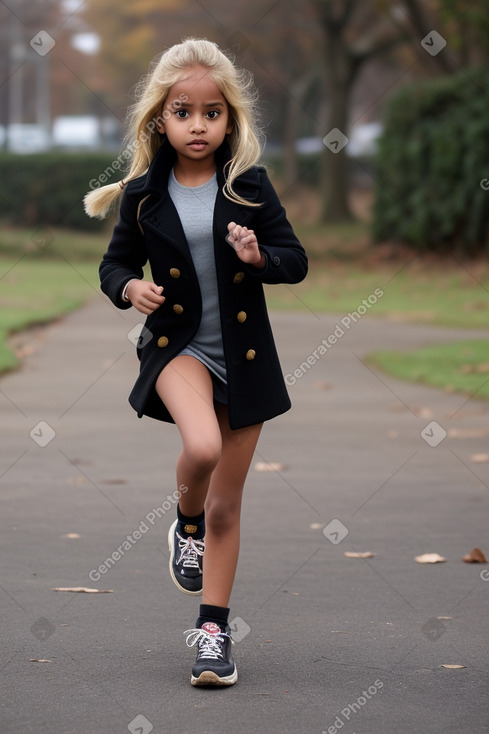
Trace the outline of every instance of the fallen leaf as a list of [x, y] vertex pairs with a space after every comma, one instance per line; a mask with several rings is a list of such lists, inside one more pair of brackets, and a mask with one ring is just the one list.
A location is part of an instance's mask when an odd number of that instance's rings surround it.
[[483, 552], [478, 548], [474, 548], [470, 553], [463, 556], [462, 560], [467, 563], [487, 563], [487, 560]]
[[437, 616], [436, 618], [440, 620], [450, 620], [453, 618], [450, 616]]
[[113, 590], [103, 590], [91, 588], [83, 587], [56, 587], [51, 590], [59, 592], [92, 593], [113, 593]]
[[470, 458], [470, 460], [474, 463], [482, 463], [489, 462], [489, 454], [485, 453], [481, 453], [479, 454], [473, 454]]
[[445, 562], [446, 558], [443, 557], [437, 553], [427, 553], [419, 556], [415, 557], [415, 561], [422, 564], [429, 564]]
[[332, 385], [330, 383], [323, 381], [318, 381], [313, 384], [314, 389], [319, 390], [327, 390], [332, 389]]
[[413, 406], [413, 412], [419, 417], [425, 419], [427, 419], [431, 418], [433, 414], [431, 409], [427, 407], [423, 406]]
[[345, 551], [344, 554], [346, 557], [353, 558], [362, 558], [364, 559], [374, 557], [375, 554], [369, 551], [365, 552], [361, 552]]
[[262, 472], [267, 472], [280, 471], [284, 469], [284, 465], [280, 463], [266, 462], [257, 462], [254, 467], [255, 471]]
[[485, 428], [468, 429], [464, 429], [450, 428], [447, 432], [449, 437], [456, 438], [477, 438], [482, 437], [489, 436], [489, 429]]
[[311, 523], [310, 525], [310, 529], [314, 530], [318, 529], [322, 529], [323, 528], [323, 524], [319, 523]]
[[51, 663], [54, 661], [47, 659], [31, 659], [28, 661], [32, 662], [47, 663]]
[[77, 539], [81, 537], [78, 533], [68, 533], [59, 537], [62, 537], [60, 538], [73, 539]]
[[444, 668], [451, 669], [457, 669], [466, 668], [466, 666], [465, 665], [455, 664], [442, 664], [439, 666]]

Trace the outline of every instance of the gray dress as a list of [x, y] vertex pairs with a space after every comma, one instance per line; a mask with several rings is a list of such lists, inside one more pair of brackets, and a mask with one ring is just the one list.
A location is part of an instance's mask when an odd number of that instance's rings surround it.
[[194, 356], [207, 367], [213, 380], [214, 398], [218, 401], [227, 404], [227, 382], [221, 328], [217, 281], [214, 255], [213, 220], [215, 202], [218, 189], [216, 175], [200, 186], [188, 187], [181, 185], [176, 179], [172, 168], [168, 183], [168, 191], [178, 213], [189, 247], [198, 279], [202, 297], [202, 317], [199, 328], [191, 342], [179, 354]]

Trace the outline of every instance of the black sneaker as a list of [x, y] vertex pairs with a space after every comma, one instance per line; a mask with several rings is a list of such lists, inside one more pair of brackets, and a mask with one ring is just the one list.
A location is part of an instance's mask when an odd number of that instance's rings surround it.
[[196, 686], [201, 685], [220, 686], [233, 685], [239, 679], [231, 648], [234, 643], [231, 638], [229, 624], [223, 629], [213, 622], [206, 622], [199, 628], [188, 630], [183, 634], [187, 634], [186, 643], [190, 648], [197, 644], [198, 648], [196, 662], [192, 669], [191, 684]]
[[[202, 566], [204, 550], [204, 538], [197, 538], [191, 534], [186, 534], [182, 535], [177, 531], [178, 523], [178, 518], [172, 525], [168, 534], [168, 541], [170, 554], [169, 563], [169, 568], [172, 579], [179, 589], [185, 593], [192, 595], [202, 595]], [[197, 532], [197, 526], [192, 526], [192, 532]]]

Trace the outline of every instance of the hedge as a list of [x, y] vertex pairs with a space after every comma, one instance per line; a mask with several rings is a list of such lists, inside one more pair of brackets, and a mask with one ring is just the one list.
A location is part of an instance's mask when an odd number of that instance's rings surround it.
[[[68, 153], [55, 151], [47, 153], [24, 155], [5, 153], [0, 154], [0, 217], [13, 223], [28, 226], [48, 225], [87, 230], [102, 229], [106, 224], [97, 220], [90, 219], [84, 212], [82, 202], [83, 197], [90, 188], [90, 182], [97, 180], [111, 165], [118, 155], [110, 152]], [[111, 168], [112, 175], [105, 183], [116, 181], [122, 178], [122, 173]]]
[[484, 180], [489, 185], [489, 75], [486, 69], [470, 69], [453, 75], [408, 86], [391, 99], [386, 110], [384, 132], [380, 140], [375, 175], [376, 179], [373, 230], [375, 241], [401, 241], [412, 245], [420, 251], [457, 252], [472, 256], [488, 251], [489, 191], [484, 189]]

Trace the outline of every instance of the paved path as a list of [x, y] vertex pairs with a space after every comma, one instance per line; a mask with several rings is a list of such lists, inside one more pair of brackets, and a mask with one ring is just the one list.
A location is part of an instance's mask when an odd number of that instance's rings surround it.
[[[366, 353], [379, 347], [406, 348], [471, 336], [471, 332], [402, 325], [366, 318], [355, 324], [289, 389], [295, 409], [265, 426], [255, 460], [284, 464], [279, 473], [251, 471], [245, 497], [241, 554], [231, 611], [240, 681], [229, 690], [192, 689], [189, 679], [194, 653], [186, 649], [182, 632], [194, 624], [198, 602], [177, 592], [167, 573], [166, 532], [175, 515], [171, 495], [179, 440], [175, 428], [149, 419], [138, 420], [126, 401], [138, 367], [128, 333], [139, 320], [137, 312], [118, 312], [101, 297], [36, 336], [37, 349], [20, 370], [0, 380], [1, 440], [0, 477], [2, 573], [0, 603], [3, 620], [1, 734], [164, 732], [172, 734], [269, 733], [387, 734], [489, 732], [487, 626], [489, 585], [480, 575], [488, 566], [462, 564], [461, 557], [477, 545], [488, 551], [489, 463], [473, 463], [471, 456], [488, 452], [489, 404], [402, 382], [374, 373], [361, 362]], [[318, 317], [306, 311], [302, 314], [274, 314], [273, 323], [285, 373], [291, 373], [336, 329], [341, 317]], [[443, 565], [416, 565], [415, 555], [436, 551], [448, 559]], [[109, 594], [54, 593], [53, 588], [79, 586], [114, 590]], [[97, 570], [126, 540], [126, 549], [112, 568], [97, 580]], [[345, 558], [344, 551], [374, 551], [370, 560]], [[432, 444], [448, 433], [434, 448], [420, 434], [433, 421], [425, 434]], [[442, 664], [461, 664], [465, 669], [443, 669]]]

